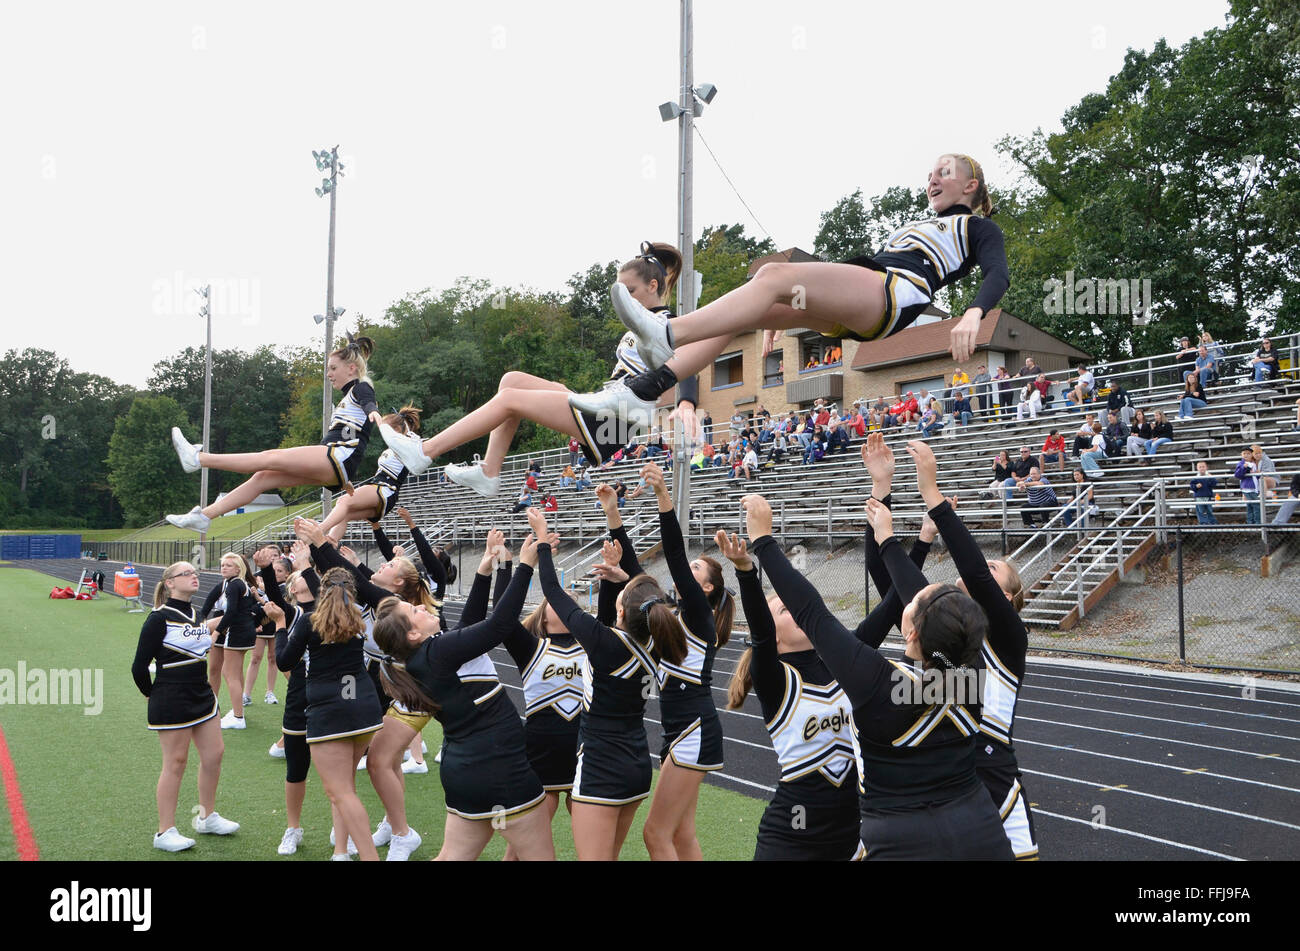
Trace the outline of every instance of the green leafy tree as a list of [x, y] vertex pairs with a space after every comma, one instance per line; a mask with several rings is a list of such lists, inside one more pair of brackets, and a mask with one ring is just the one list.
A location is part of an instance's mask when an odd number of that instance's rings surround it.
[[108, 481], [125, 514], [128, 526], [146, 525], [168, 513], [188, 511], [198, 500], [199, 474], [184, 474], [179, 465], [167, 434], [173, 426], [187, 427], [189, 422], [179, 403], [171, 397], [141, 394], [135, 398], [126, 414], [118, 419], [109, 442], [108, 461]]

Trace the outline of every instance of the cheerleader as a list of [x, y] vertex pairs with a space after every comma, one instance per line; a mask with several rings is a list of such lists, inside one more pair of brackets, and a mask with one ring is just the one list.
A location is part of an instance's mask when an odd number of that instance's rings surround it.
[[1025, 674], [1029, 632], [1019, 614], [1024, 602], [1022, 583], [1016, 566], [1008, 560], [987, 561], [974, 538], [937, 487], [937, 464], [932, 450], [922, 441], [910, 441], [906, 449], [915, 462], [919, 491], [962, 577], [957, 587], [972, 597], [988, 615], [988, 633], [981, 650], [987, 675], [984, 681], [975, 768], [1001, 817], [1003, 828], [1017, 860], [1035, 860], [1039, 856], [1033, 821], [1012, 741], [1012, 731], [1018, 694]]
[[761, 583], [742, 539], [719, 530], [715, 542], [735, 567], [742, 603], [749, 626], [751, 644], [738, 661], [729, 687], [728, 709], [740, 710], [751, 687], [755, 692], [781, 768], [781, 781], [759, 824], [754, 860], [850, 860], [859, 844], [859, 812], [857, 780], [849, 705], [844, 693], [778, 596], [764, 600]]
[[[649, 427], [655, 409], [647, 403], [623, 415], [623, 426], [599, 421], [594, 413], [581, 412], [570, 406], [571, 392], [565, 385], [511, 370], [502, 377], [497, 394], [488, 402], [429, 440], [403, 437], [392, 428], [380, 425], [380, 434], [414, 475], [429, 469], [432, 459], [490, 433], [486, 460], [469, 466], [449, 465], [444, 468], [449, 479], [488, 497], [499, 493], [501, 467], [521, 419], [528, 419], [579, 440], [584, 454], [592, 465], [600, 466], [635, 435], [634, 429]], [[664, 303], [681, 273], [681, 254], [671, 244], [643, 242], [640, 255], [624, 264], [618, 274], [618, 284], [638, 305], [656, 314], [672, 316]], [[611, 383], [647, 369], [636, 350], [634, 337], [628, 333], [618, 345]], [[698, 381], [684, 376], [676, 413], [698, 441], [699, 427], [694, 411], [698, 397]]]
[[[541, 603], [520, 622], [515, 622], [502, 642], [520, 671], [523, 684], [526, 749], [529, 762], [542, 784], [546, 797], [543, 807], [549, 824], [558, 810], [561, 792], [566, 795], [566, 807], [571, 815], [573, 810], [572, 787], [577, 764], [578, 731], [584, 688], [585, 651], [544, 598]], [[497, 551], [499, 561], [497, 588], [510, 581], [512, 554], [502, 544]], [[618, 555], [611, 546], [603, 549], [608, 563], [617, 564]], [[518, 859], [512, 847], [507, 846], [505, 861]]]
[[[273, 546], [267, 546], [254, 553], [254, 565], [258, 570], [258, 575], [253, 579], [262, 593], [275, 604], [284, 604], [284, 587], [293, 569], [291, 560], [285, 557]], [[263, 624], [257, 627], [255, 647], [249, 657], [249, 664], [243, 688], [243, 705], [251, 704], [251, 695], [255, 686], [263, 657], [269, 651], [274, 652], [274, 624], [268, 616]], [[268, 662], [264, 703], [275, 704], [279, 701], [274, 692], [276, 665]]]
[[900, 626], [909, 665], [887, 661], [877, 650], [859, 640], [830, 614], [815, 587], [790, 565], [771, 534], [771, 508], [761, 496], [749, 495], [742, 500], [753, 550], [780, 596], [850, 700], [859, 756], [858, 770], [865, 794], [861, 806], [860, 835], [867, 859], [1012, 859], [1012, 853], [996, 810], [974, 770], [974, 739], [979, 725], [979, 697], [965, 697], [962, 690], [976, 667], [988, 623], [977, 603], [952, 585], [929, 585], [894, 537], [889, 510], [872, 498], [866, 507], [885, 565], [904, 605]]
[[[515, 708], [506, 695], [487, 652], [500, 643], [518, 619], [537, 559], [537, 540], [530, 536], [520, 550], [521, 564], [490, 618], [444, 633], [436, 613], [392, 597], [384, 600], [376, 611], [375, 639], [385, 653], [381, 670], [387, 692], [407, 709], [431, 711], [443, 726], [445, 744], [440, 772], [447, 808], [443, 845], [436, 860], [473, 861], [498, 829], [521, 860], [554, 860], [550, 823], [544, 811], [535, 808], [545, 800], [544, 791], [527, 758], [524, 731]], [[490, 577], [479, 573], [474, 584], [485, 591]]]
[[[333, 509], [321, 524], [322, 530], [337, 542], [341, 542], [350, 521], [361, 520], [377, 523], [392, 510], [408, 474], [406, 468], [391, 450], [385, 450], [378, 458], [376, 475], [357, 485], [352, 493], [339, 498]], [[414, 434], [419, 432], [421, 410], [411, 406], [405, 406], [400, 411], [382, 417], [384, 423], [400, 434]]]
[[[276, 661], [282, 669], [291, 669], [306, 656], [306, 742], [310, 745], [312, 761], [345, 833], [338, 838], [353, 840], [362, 860], [377, 860], [377, 853], [370, 837], [366, 812], [355, 790], [355, 769], [372, 735], [382, 727], [382, 712], [371, 680], [365, 673], [362, 644], [364, 623], [357, 600], [356, 585], [350, 572], [335, 567], [322, 574], [315, 611], [297, 618]], [[347, 860], [348, 854], [336, 852], [334, 859]]]
[[[642, 834], [652, 860], [700, 860], [702, 856], [694, 829], [699, 787], [705, 772], [723, 768], [723, 734], [711, 691], [712, 666], [717, 649], [729, 640], [735, 609], [734, 597], [725, 589], [720, 563], [708, 557], [687, 560], [685, 545], [661, 467], [650, 462], [641, 469], [641, 478], [654, 490], [658, 504], [663, 555], [676, 589], [676, 615], [685, 637], [686, 655], [679, 663], [658, 657], [656, 675], [663, 728], [659, 779]], [[624, 554], [636, 558], [630, 545]]]
[[642, 574], [623, 584], [602, 578], [597, 617], [588, 616], [558, 583], [550, 550], [555, 539], [549, 534], [545, 513], [532, 507], [527, 514], [535, 536], [551, 540], [538, 546], [538, 572], [544, 597], [587, 654], [577, 765], [572, 792], [572, 821], [575, 849], [580, 860], [616, 860], [641, 801], [650, 795], [652, 768], [644, 725], [644, 708], [657, 672], [656, 657], [679, 666], [688, 655], [684, 629], [669, 607], [665, 593], [651, 576]]
[[257, 640], [255, 614], [257, 604], [252, 577], [246, 560], [237, 553], [227, 552], [220, 558], [221, 581], [210, 593], [205, 604], [205, 614], [218, 622], [214, 625], [215, 635], [210, 653], [208, 678], [214, 694], [218, 696], [223, 677], [231, 699], [232, 709], [220, 722], [221, 729], [245, 729], [243, 660], [246, 652], [253, 649]]
[[[185, 771], [191, 740], [199, 754], [199, 809], [191, 823], [196, 832], [227, 835], [237, 832], [239, 824], [222, 817], [214, 809], [224, 745], [218, 722], [219, 707], [216, 695], [204, 674], [203, 662], [212, 645], [212, 631], [218, 621], [203, 623], [191, 602], [199, 587], [199, 572], [188, 562], [170, 564], [155, 589], [154, 608], [143, 624], [131, 672], [139, 691], [148, 698], [147, 726], [159, 735], [164, 760], [156, 790], [159, 828], [153, 839], [154, 848], [174, 852], [191, 848], [196, 841], [179, 833], [174, 823], [180, 784]], [[152, 662], [156, 670], [152, 682], [148, 670]]]
[[196, 507], [186, 515], [167, 515], [169, 523], [204, 534], [212, 519], [245, 505], [266, 491], [304, 485], [318, 485], [335, 490], [350, 487], [367, 446], [371, 422], [380, 422], [374, 389], [365, 369], [374, 345], [369, 337], [348, 334], [329, 356], [326, 375], [331, 385], [345, 394], [334, 410], [330, 428], [321, 444], [250, 453], [220, 454], [201, 451], [201, 445], [188, 443], [179, 428], [172, 429], [172, 439], [185, 473], [207, 468], [253, 475], [240, 486], [202, 509]]
[[967, 275], [978, 264], [984, 276], [973, 302], [951, 332], [950, 349], [955, 362], [964, 363], [972, 354], [982, 319], [1001, 299], [1009, 283], [1001, 229], [989, 219], [993, 209], [980, 164], [965, 154], [940, 155], [928, 177], [928, 194], [934, 218], [908, 223], [893, 233], [879, 253], [839, 263], [769, 263], [760, 268], [752, 280], [687, 316], [672, 319], [649, 310], [616, 283], [611, 289], [614, 306], [624, 324], [637, 336], [637, 351], [650, 370], [597, 393], [573, 397], [574, 411], [619, 417], [652, 403], [678, 381], [710, 366], [738, 332], [763, 329], [763, 356], [771, 352], [782, 329], [806, 327], [830, 338], [875, 341], [905, 329], [929, 306], [936, 292]]

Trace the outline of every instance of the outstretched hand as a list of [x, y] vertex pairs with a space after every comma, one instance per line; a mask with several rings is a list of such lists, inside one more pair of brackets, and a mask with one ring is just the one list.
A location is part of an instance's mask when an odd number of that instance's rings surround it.
[[407, 525], [409, 529], [414, 530], [416, 525], [414, 520], [405, 506], [399, 505], [394, 510], [404, 521]]
[[893, 535], [892, 516], [890, 509], [877, 499], [869, 498], [866, 504], [866, 511], [868, 519], [872, 527], [875, 538], [878, 544], [882, 544]]
[[602, 558], [604, 563], [608, 565], [620, 565], [623, 551], [620, 541], [615, 540], [604, 541], [602, 548]]
[[680, 420], [682, 424], [683, 446], [673, 446], [674, 451], [683, 451], [690, 455], [703, 441], [703, 428], [694, 405], [688, 401], [683, 401], [669, 414], [668, 419], [670, 423]]
[[763, 496], [756, 494], [752, 494], [742, 497], [741, 503], [745, 513], [746, 534], [751, 543], [759, 538], [772, 534], [772, 512], [770, 504]]
[[747, 571], [752, 570], [752, 560], [748, 554], [746, 541], [734, 533], [729, 536], [725, 531], [719, 530], [715, 536], [715, 541], [723, 555], [739, 570]]
[[952, 331], [950, 337], [950, 352], [955, 362], [964, 363], [970, 359], [973, 354], [981, 323], [982, 311], [978, 308], [969, 308]]
[[782, 334], [782, 329], [775, 329], [773, 330], [764, 330], [763, 334], [762, 351], [762, 356], [765, 357], [771, 353], [776, 349], [776, 345]]
[[909, 440], [906, 445], [906, 450], [913, 460], [916, 467], [918, 488], [924, 489], [937, 484], [937, 462], [933, 451], [924, 440]]
[[293, 526], [296, 537], [305, 542], [319, 547], [326, 543], [326, 537], [318, 522], [308, 518], [299, 517], [294, 520]]
[[861, 450], [862, 462], [872, 478], [873, 486], [872, 494], [882, 498], [890, 492], [895, 468], [895, 459], [893, 451], [886, 442], [882, 433], [874, 432], [869, 434]]
[[535, 506], [527, 508], [527, 518], [531, 532], [540, 539], [546, 539], [549, 534], [549, 528], [546, 516], [543, 510]]

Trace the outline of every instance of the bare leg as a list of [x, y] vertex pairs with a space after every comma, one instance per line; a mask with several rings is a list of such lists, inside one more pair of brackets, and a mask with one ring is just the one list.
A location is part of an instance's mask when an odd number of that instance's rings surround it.
[[286, 781], [285, 790], [287, 826], [291, 828], [301, 828], [301, 818], [306, 789], [306, 782], [291, 783]]
[[[559, 791], [546, 791], [544, 802], [540, 804], [536, 811], [545, 813], [547, 820], [547, 828], [549, 829], [559, 805]], [[517, 861], [521, 859], [515, 849], [514, 844], [510, 841], [510, 837], [506, 834], [507, 846], [503, 861]]]
[[159, 818], [158, 832], [161, 833], [174, 826], [179, 790], [186, 766], [192, 729], [158, 731], [162, 752], [162, 766], [156, 790], [156, 799]]
[[[725, 334], [682, 344], [677, 332], [678, 321], [687, 318], [680, 318], [672, 322], [677, 349], [667, 365], [671, 368], [679, 380], [694, 376], [712, 364], [720, 354], [728, 348], [734, 338], [734, 334]], [[795, 309], [784, 303], [778, 303], [771, 306], [755, 325], [754, 329], [784, 329], [794, 327], [804, 327], [821, 332], [830, 333], [835, 322], [810, 316], [808, 311]]]
[[322, 742], [313, 745], [312, 760], [332, 805], [337, 809], [345, 829], [336, 833], [336, 851], [340, 843], [346, 848], [346, 836], [352, 838], [362, 860], [378, 861], [378, 855], [372, 841], [366, 811], [355, 790], [355, 768], [369, 738], [363, 736], [348, 739]]
[[199, 803], [205, 817], [215, 810], [215, 798], [224, 752], [224, 744], [219, 721], [214, 717], [193, 728], [193, 741], [199, 755], [200, 762], [198, 776]]
[[337, 543], [346, 531], [348, 523], [353, 520], [370, 520], [378, 515], [381, 505], [378, 488], [372, 485], [359, 487], [352, 496], [342, 495], [329, 515], [321, 524], [321, 530], [334, 538]]
[[224, 654], [222, 672], [231, 700], [232, 711], [236, 717], [242, 718], [244, 714], [242, 697], [243, 683], [243, 662], [246, 651], [241, 650], [225, 649]]
[[417, 740], [420, 735], [404, 722], [385, 715], [382, 729], [374, 735], [367, 756], [367, 770], [374, 788], [386, 810], [386, 814], [395, 835], [403, 836], [409, 833], [405, 808], [404, 787], [404, 776], [401, 771], [402, 751], [411, 741], [412, 734]]
[[[283, 470], [267, 470], [258, 472], [239, 486], [202, 510], [203, 514], [210, 518], [215, 518], [234, 510], [250, 502], [265, 491], [301, 485], [314, 485], [332, 482], [335, 476], [332, 468], [322, 453], [321, 457], [322, 473], [311, 477], [295, 475]], [[324, 447], [301, 447], [310, 449], [315, 448], [324, 451]]]
[[[504, 461], [519, 424], [519, 418], [511, 417], [491, 431], [486, 455], [481, 468], [486, 476], [499, 476]], [[562, 384], [517, 371], [509, 371], [503, 375], [499, 384], [498, 392], [509, 389], [532, 390], [551, 390], [565, 393], [566, 397], [570, 391]]]
[[577, 436], [579, 432], [569, 407], [567, 390], [533, 390], [512, 388], [501, 391], [485, 404], [463, 417], [454, 424], [423, 443], [424, 455], [436, 458], [474, 439], [479, 438], [512, 419], [516, 426], [519, 419], [529, 419], [560, 433]]
[[266, 648], [268, 639], [260, 636], [256, 639], [254, 648], [251, 652], [243, 687], [243, 694], [251, 697]]

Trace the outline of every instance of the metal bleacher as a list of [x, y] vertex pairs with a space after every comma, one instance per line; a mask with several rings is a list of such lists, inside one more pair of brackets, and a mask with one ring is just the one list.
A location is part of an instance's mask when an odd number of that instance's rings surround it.
[[[1082, 407], [1065, 409], [1060, 385], [1074, 378], [1069, 370], [1049, 374], [1054, 400], [1036, 419], [1017, 422], [1014, 413], [983, 412], [963, 428], [948, 417], [944, 430], [928, 440], [937, 457], [942, 491], [959, 498], [961, 516], [972, 529], [995, 534], [1020, 567], [1027, 589], [1026, 620], [1043, 627], [1070, 628], [1129, 570], [1142, 561], [1168, 526], [1196, 522], [1188, 482], [1200, 460], [1220, 482], [1219, 519], [1244, 522], [1245, 503], [1236, 484], [1226, 485], [1244, 446], [1259, 442], [1278, 467], [1279, 497], [1284, 497], [1291, 474], [1300, 468], [1300, 435], [1294, 429], [1300, 392], [1300, 334], [1274, 339], [1283, 362], [1283, 374], [1271, 382], [1255, 383], [1246, 364], [1256, 342], [1227, 345], [1219, 379], [1207, 389], [1209, 405], [1189, 420], [1176, 420], [1182, 387], [1175, 353], [1097, 365], [1098, 400]], [[1112, 457], [1101, 463], [1105, 476], [1089, 481], [1102, 514], [1071, 528], [1058, 516], [1041, 532], [1022, 528], [1019, 510], [1024, 494], [1007, 504], [1001, 492], [987, 493], [995, 452], [1027, 445], [1037, 456], [1050, 429], [1059, 428], [1068, 448], [1086, 412], [1105, 413], [1106, 380], [1121, 384], [1147, 414], [1161, 408], [1174, 425], [1174, 441], [1151, 457]], [[869, 484], [859, 454], [860, 438], [847, 451], [804, 466], [796, 443], [784, 461], [750, 479], [732, 478], [729, 466], [691, 472], [688, 532], [692, 543], [709, 548], [717, 528], [735, 531], [741, 526], [740, 498], [758, 492], [773, 504], [775, 532], [784, 544], [802, 543], [817, 548], [860, 537], [867, 526], [863, 505]], [[568, 461], [567, 449], [507, 457], [498, 497], [487, 498], [439, 478], [439, 468], [407, 482], [400, 499], [434, 544], [477, 546], [492, 527], [517, 540], [527, 533], [526, 514], [510, 512], [530, 461], [540, 462], [542, 489], [557, 495], [560, 509], [547, 517], [563, 541], [558, 563], [570, 583], [583, 579], [607, 527], [592, 490], [558, 489], [558, 473]], [[917, 436], [914, 425], [884, 432], [895, 453], [894, 508], [896, 526], [908, 531], [918, 525], [924, 511], [904, 442]], [[652, 554], [659, 535], [654, 496], [648, 491], [625, 505], [622, 516], [644, 557]], [[592, 472], [593, 481], [623, 480], [631, 493], [644, 460], [629, 460]], [[291, 518], [268, 524], [247, 542], [286, 541], [292, 537]], [[1076, 489], [1067, 470], [1058, 476], [1054, 465], [1044, 470], [1063, 504]], [[370, 529], [354, 522], [346, 539], [351, 543], [370, 539]], [[404, 527], [392, 514], [383, 521], [391, 535]], [[728, 434], [714, 430], [715, 444]], [[671, 467], [658, 458], [671, 481]]]

